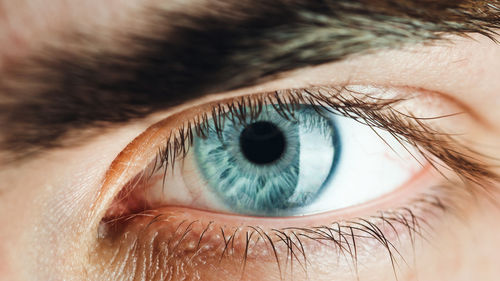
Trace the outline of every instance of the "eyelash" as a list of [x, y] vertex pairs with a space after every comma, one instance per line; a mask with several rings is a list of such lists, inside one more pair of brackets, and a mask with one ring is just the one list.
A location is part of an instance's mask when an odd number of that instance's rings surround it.
[[[404, 146], [409, 145], [416, 148], [421, 155], [438, 170], [442, 166], [449, 168], [463, 179], [464, 194], [472, 195], [475, 191], [468, 183], [476, 184], [487, 191], [488, 181], [498, 181], [498, 176], [491, 172], [488, 165], [478, 160], [470, 150], [468, 155], [459, 151], [460, 145], [453, 136], [433, 129], [424, 121], [447, 117], [445, 116], [427, 119], [420, 119], [411, 115], [399, 112], [394, 106], [409, 99], [383, 99], [356, 92], [344, 87], [316, 87], [308, 89], [292, 89], [235, 98], [225, 102], [214, 103], [209, 110], [185, 122], [171, 132], [164, 145], [157, 153], [151, 175], [163, 169], [163, 183], [166, 183], [167, 169], [186, 156], [195, 137], [206, 137], [208, 130], [214, 130], [220, 135], [225, 122], [245, 122], [257, 118], [265, 105], [272, 105], [274, 110], [283, 117], [293, 120], [295, 111], [300, 104], [309, 104], [320, 114], [324, 110], [352, 118], [371, 127], [386, 130]], [[422, 214], [437, 215], [436, 210], [443, 212], [455, 207], [455, 200], [446, 200], [452, 189], [456, 191], [457, 185], [451, 184], [437, 187], [438, 191], [422, 194], [408, 203], [411, 207], [406, 206], [395, 210], [380, 212], [375, 216], [334, 223], [329, 226], [275, 229], [266, 232], [257, 226], [245, 226], [238, 235], [243, 235], [246, 244], [242, 260], [244, 268], [247, 259], [248, 249], [255, 239], [268, 243], [276, 259], [281, 274], [283, 269], [277, 248], [279, 243], [286, 248], [286, 264], [292, 263], [294, 258], [301, 266], [308, 261], [303, 245], [303, 239], [308, 239], [322, 243], [330, 241], [338, 250], [339, 255], [351, 258], [352, 264], [357, 272], [357, 239], [375, 239], [386, 249], [395, 274], [397, 258], [404, 259], [392, 241], [380, 227], [384, 226], [393, 229], [397, 241], [402, 230], [396, 231], [397, 225], [402, 226], [409, 236], [413, 245], [415, 236], [424, 237], [426, 229], [422, 226], [429, 226]], [[137, 217], [152, 218], [147, 227], [162, 219], [161, 214], [157, 216], [153, 210], [103, 221], [109, 226], [116, 227], [118, 223]], [[220, 227], [220, 233], [223, 250], [220, 261], [233, 246], [236, 233]], [[179, 244], [196, 221], [190, 222], [183, 221], [177, 228], [172, 240], [179, 239]], [[205, 233], [210, 228], [211, 222], [200, 235], [197, 247], [199, 247]], [[126, 190], [128, 195], [133, 190]], [[187, 225], [182, 232], [183, 224]]]
[[[163, 148], [158, 151], [153, 172], [157, 171], [162, 168], [168, 169], [169, 165], [173, 166], [176, 161], [185, 157], [193, 143], [195, 137], [206, 137], [208, 130], [214, 130], [219, 136], [226, 120], [241, 123], [258, 118], [263, 109], [264, 105], [271, 105], [276, 112], [285, 118], [290, 120], [294, 118], [294, 112], [300, 104], [308, 104], [320, 114], [325, 111], [351, 118], [368, 126], [387, 131], [405, 147], [410, 146], [416, 148], [421, 155], [439, 171], [439, 168], [447, 167], [467, 180], [483, 186], [487, 186], [486, 181], [496, 181], [500, 180], [497, 174], [490, 171], [490, 167], [475, 157], [475, 152], [471, 151], [467, 154], [460, 151], [462, 147], [453, 136], [436, 130], [427, 125], [425, 121], [445, 118], [451, 115], [429, 118], [420, 118], [400, 112], [393, 106], [409, 99], [384, 99], [353, 91], [345, 87], [316, 87], [307, 89], [291, 89], [235, 98], [225, 103], [215, 103], [208, 112], [203, 113], [186, 122], [172, 131], [167, 139]], [[213, 119], [213, 127], [209, 124]], [[439, 159], [443, 164], [435, 162]]]

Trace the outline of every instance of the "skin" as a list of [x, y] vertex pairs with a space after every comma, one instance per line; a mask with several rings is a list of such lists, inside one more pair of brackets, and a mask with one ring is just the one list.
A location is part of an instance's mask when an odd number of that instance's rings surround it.
[[[151, 152], [138, 141], [131, 143], [137, 136], [150, 131], [149, 127], [167, 117], [177, 114], [190, 114], [187, 109], [225, 98], [272, 90], [328, 84], [335, 85], [346, 84], [418, 89], [439, 101], [430, 108], [445, 112], [464, 111], [468, 113], [459, 123], [443, 121], [440, 126], [464, 133], [462, 139], [481, 154], [491, 156], [485, 161], [489, 165], [498, 167], [500, 128], [500, 111], [500, 47], [487, 38], [475, 36], [469, 39], [452, 37], [450, 42], [433, 46], [412, 46], [402, 50], [387, 51], [351, 58], [344, 61], [293, 71], [267, 83], [227, 93], [218, 93], [109, 130], [81, 134], [81, 138], [91, 136], [79, 146], [55, 150], [19, 163], [3, 166], [0, 170], [0, 275], [4, 280], [97, 280], [103, 278], [114, 279], [113, 269], [103, 267], [116, 244], [106, 247], [99, 247], [97, 235], [98, 225], [124, 181], [120, 176], [133, 174], [143, 169]], [[445, 215], [429, 216], [428, 223], [434, 227], [427, 238], [430, 242], [417, 241], [414, 252], [404, 235], [400, 246], [410, 265], [400, 265], [397, 275], [400, 280], [497, 280], [500, 273], [496, 259], [500, 244], [496, 234], [500, 231], [500, 210], [497, 205], [500, 199], [498, 193], [465, 195], [455, 190], [448, 193], [457, 207]], [[132, 16], [144, 6], [146, 1], [116, 0], [104, 3], [98, 1], [52, 1], [49, 6], [42, 1], [3, 1], [0, 16], [0, 71], [8, 68], [10, 63], [34, 53], [45, 43], [67, 44], [69, 49], [76, 46], [59, 40], [61, 34], [72, 29], [91, 29], [96, 26], [103, 26], [100, 32], [101, 44], [110, 43], [110, 48], [119, 48], [106, 40], [123, 25], [134, 21]], [[346, 265], [327, 258], [335, 253], [326, 251], [310, 255], [309, 280], [357, 280]], [[345, 219], [372, 214], [376, 210], [404, 205], [422, 186], [416, 185], [365, 207], [336, 213], [329, 218]], [[376, 248], [371, 259], [361, 259], [363, 265], [358, 276], [360, 280], [391, 280], [394, 276], [393, 268], [381, 249]], [[280, 280], [274, 262], [256, 258], [249, 261], [242, 280]], [[188, 267], [184, 275], [189, 280], [196, 280], [194, 270], [204, 276], [206, 280], [233, 280], [239, 276], [239, 264], [228, 262], [217, 265], [227, 274], [221, 275], [208, 266], [197, 268]], [[195, 211], [164, 210], [178, 216], [177, 220], [197, 216]], [[213, 220], [234, 223], [241, 218], [210, 215]], [[300, 225], [321, 224], [319, 217], [307, 221], [293, 222]], [[440, 173], [429, 173], [429, 182], [442, 182]], [[270, 228], [276, 223], [271, 221], [252, 221], [264, 228]], [[293, 272], [297, 281], [307, 279], [303, 272], [297, 270]], [[497, 183], [489, 183], [488, 188], [493, 191], [500, 187]], [[135, 152], [130, 155], [121, 153], [127, 146]], [[132, 163], [131, 167], [124, 169], [122, 163]], [[176, 125], [174, 120], [161, 128]], [[161, 5], [159, 1], [147, 1], [154, 5]], [[491, 168], [497, 174], [499, 168]], [[414, 104], [419, 109], [424, 105]]]

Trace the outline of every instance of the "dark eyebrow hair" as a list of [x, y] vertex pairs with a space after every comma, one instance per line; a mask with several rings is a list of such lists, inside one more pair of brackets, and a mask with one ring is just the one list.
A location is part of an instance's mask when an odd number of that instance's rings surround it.
[[[71, 51], [48, 47], [43, 53], [30, 57], [0, 77], [0, 126], [2, 130], [0, 148], [18, 155], [26, 155], [50, 148], [59, 147], [69, 142], [61, 141], [69, 132], [95, 127], [105, 127], [144, 117], [153, 112], [174, 106], [209, 93], [216, 93], [250, 85], [270, 79], [275, 75], [288, 70], [340, 60], [350, 55], [441, 39], [444, 34], [466, 35], [477, 32], [493, 39], [495, 29], [500, 27], [500, 1], [452, 0], [372, 0], [338, 1], [284, 0], [278, 1], [258, 0], [252, 1], [217, 1], [228, 5], [213, 6], [207, 5], [184, 11], [160, 11], [152, 9], [145, 14], [158, 28], [142, 34], [129, 34], [124, 42], [129, 42], [125, 52], [113, 51]], [[81, 39], [82, 34], [66, 40]]]

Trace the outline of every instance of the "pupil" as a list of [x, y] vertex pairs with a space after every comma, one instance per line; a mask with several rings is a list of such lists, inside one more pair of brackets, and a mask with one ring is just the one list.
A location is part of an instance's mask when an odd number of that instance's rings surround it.
[[240, 136], [240, 148], [244, 156], [250, 161], [257, 164], [269, 164], [279, 159], [285, 150], [286, 144], [284, 134], [277, 126], [270, 122], [260, 121], [247, 126], [242, 132]]

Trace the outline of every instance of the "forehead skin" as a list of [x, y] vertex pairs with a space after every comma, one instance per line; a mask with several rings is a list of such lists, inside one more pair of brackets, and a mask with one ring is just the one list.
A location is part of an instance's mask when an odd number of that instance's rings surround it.
[[103, 40], [103, 44], [111, 42], [104, 42], [110, 33], [124, 32], [119, 28], [127, 24], [127, 29], [139, 28], [141, 20], [133, 16], [150, 4], [157, 6], [161, 3], [168, 3], [169, 8], [175, 6], [176, 1], [146, 0], [108, 0], [104, 1], [96, 0], [77, 1], [65, 0], [1, 0], [0, 5], [0, 51], [0, 70], [5, 68], [12, 60], [27, 56], [35, 52], [41, 46], [45, 44], [63, 43], [59, 38], [71, 31], [78, 30], [92, 35]]

